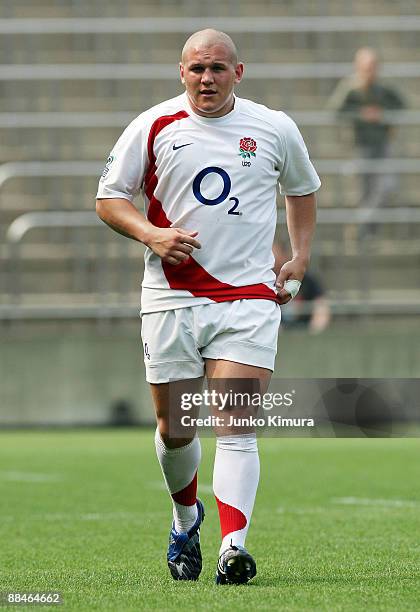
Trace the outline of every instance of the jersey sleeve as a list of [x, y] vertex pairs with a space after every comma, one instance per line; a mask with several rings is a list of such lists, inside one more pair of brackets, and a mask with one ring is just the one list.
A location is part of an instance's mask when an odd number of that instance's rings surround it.
[[280, 185], [280, 194], [287, 195], [301, 196], [310, 194], [318, 190], [321, 184], [320, 180], [311, 161], [303, 138], [298, 128], [293, 120], [281, 112], [280, 141], [281, 150], [280, 155], [280, 175], [279, 179]]
[[141, 115], [128, 126], [120, 137], [109, 155], [100, 180], [96, 198], [122, 198], [132, 201], [140, 191], [148, 163], [147, 146], [147, 125]]

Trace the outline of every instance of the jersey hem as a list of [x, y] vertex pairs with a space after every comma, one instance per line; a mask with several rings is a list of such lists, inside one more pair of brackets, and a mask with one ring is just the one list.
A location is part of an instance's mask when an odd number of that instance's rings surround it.
[[193, 301], [187, 300], [182, 304], [166, 304], [147, 307], [141, 307], [140, 316], [152, 313], [191, 307], [224, 302], [243, 300], [265, 300], [272, 301], [280, 305], [278, 297], [273, 291], [273, 297], [267, 296], [232, 296], [218, 299], [217, 302], [209, 298], [203, 299], [198, 298]]

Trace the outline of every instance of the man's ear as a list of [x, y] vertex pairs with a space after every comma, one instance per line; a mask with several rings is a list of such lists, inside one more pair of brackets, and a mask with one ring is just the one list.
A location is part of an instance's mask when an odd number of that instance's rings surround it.
[[244, 69], [244, 64], [240, 62], [241, 63], [238, 63], [235, 69], [235, 73], [236, 77], [235, 79], [235, 83], [240, 83], [243, 77]]
[[180, 73], [180, 77], [182, 84], [185, 84], [184, 73], [184, 67], [182, 63], [180, 61], [179, 65]]

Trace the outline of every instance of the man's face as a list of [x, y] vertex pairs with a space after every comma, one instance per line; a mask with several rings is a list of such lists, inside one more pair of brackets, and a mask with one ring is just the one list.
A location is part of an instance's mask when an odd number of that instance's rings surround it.
[[243, 74], [243, 64], [234, 62], [230, 49], [222, 43], [206, 46], [191, 47], [186, 52], [180, 66], [181, 81], [185, 85], [187, 94], [194, 111], [200, 115], [208, 117], [220, 117], [228, 113], [233, 107], [233, 95], [234, 85], [240, 82]]
[[356, 61], [356, 71], [358, 75], [359, 79], [363, 84], [370, 85], [375, 81], [377, 77], [378, 67], [378, 63], [376, 57], [370, 54], [362, 54]]

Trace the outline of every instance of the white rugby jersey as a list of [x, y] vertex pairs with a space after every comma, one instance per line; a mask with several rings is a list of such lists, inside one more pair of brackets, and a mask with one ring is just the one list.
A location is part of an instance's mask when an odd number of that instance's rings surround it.
[[147, 247], [145, 254], [145, 272], [142, 284], [142, 313], [159, 311], [201, 304], [251, 298], [277, 300], [272, 247], [277, 218], [276, 201], [277, 183], [283, 195], [307, 195], [320, 188], [320, 180], [311, 162], [303, 139], [296, 125], [286, 114], [236, 96], [233, 111], [220, 118], [206, 118], [193, 113], [185, 93], [160, 104], [139, 115], [126, 129], [109, 155], [99, 186], [97, 198], [124, 198], [131, 201], [142, 191], [145, 203], [145, 215], [157, 227], [177, 227], [199, 232], [197, 238], [201, 244], [186, 261], [174, 266], [163, 261]]

